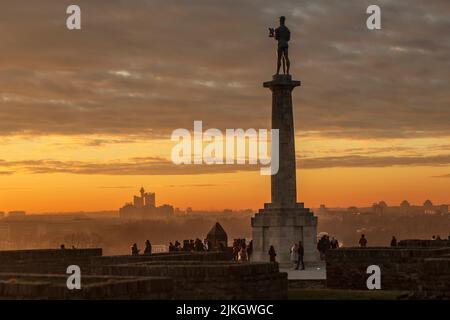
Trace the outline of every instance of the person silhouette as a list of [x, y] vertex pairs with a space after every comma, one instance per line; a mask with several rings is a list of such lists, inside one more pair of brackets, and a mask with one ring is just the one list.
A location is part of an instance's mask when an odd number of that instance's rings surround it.
[[366, 239], [364, 234], [362, 234], [360, 238], [359, 243], [360, 247], [362, 247], [363, 248], [367, 246], [367, 239]]
[[395, 236], [393, 236], [390, 244], [391, 247], [396, 247], [398, 244], [397, 240]]
[[279, 17], [280, 26], [274, 30], [273, 28], [269, 28], [270, 34], [269, 32], [269, 37], [274, 37], [278, 41], [277, 56], [277, 70], [276, 75], [279, 75], [281, 65], [283, 62], [283, 73], [289, 75], [290, 66], [290, 62], [288, 54], [288, 50], [289, 46], [288, 42], [290, 41], [290, 30], [286, 27], [285, 22], [286, 18], [283, 16]]
[[145, 243], [144, 255], [151, 255], [152, 253], [152, 246], [149, 240], [146, 240]]
[[276, 252], [272, 244], [269, 249], [268, 255], [269, 255], [270, 262], [276, 262]]

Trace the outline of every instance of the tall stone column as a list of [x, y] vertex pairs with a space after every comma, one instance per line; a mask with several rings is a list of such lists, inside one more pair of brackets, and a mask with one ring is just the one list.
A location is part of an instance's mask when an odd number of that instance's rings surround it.
[[292, 91], [295, 87], [300, 86], [300, 81], [292, 81], [291, 75], [278, 75], [273, 77], [272, 81], [266, 82], [262, 85], [272, 91], [272, 129], [279, 129], [279, 169], [277, 174], [271, 176], [271, 195], [272, 205], [282, 208], [294, 208], [296, 204], [296, 166], [295, 143], [295, 138], [293, 117], [292, 96]]
[[271, 177], [271, 203], [264, 204], [264, 209], [260, 209], [252, 219], [253, 261], [269, 261], [268, 253], [270, 246], [274, 247], [277, 254], [276, 260], [283, 265], [290, 264], [290, 248], [301, 241], [305, 250], [304, 260], [307, 265], [315, 264], [318, 260], [318, 255], [316, 247], [317, 227], [317, 219], [309, 209], [304, 207], [304, 203], [297, 203], [296, 176], [295, 137], [293, 115], [292, 92], [295, 87], [300, 86], [300, 81], [293, 81], [290, 75], [275, 75], [271, 81], [264, 83], [264, 87], [270, 88], [272, 95], [272, 129], [279, 129], [279, 172]]

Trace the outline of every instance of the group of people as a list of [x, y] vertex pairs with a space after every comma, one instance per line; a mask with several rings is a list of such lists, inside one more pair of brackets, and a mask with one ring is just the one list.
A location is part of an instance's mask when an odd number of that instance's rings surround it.
[[253, 250], [253, 244], [252, 239], [247, 246], [246, 241], [245, 239], [235, 239], [233, 242], [232, 253], [232, 257], [234, 261], [250, 261]]
[[205, 238], [204, 242], [203, 242], [198, 238], [194, 240], [183, 240], [183, 246], [181, 246], [181, 243], [177, 240], [176, 239], [175, 243], [170, 242], [169, 245], [169, 252], [180, 251], [190, 252], [195, 251], [199, 252], [204, 251], [208, 251], [211, 246]]
[[[303, 245], [300, 240], [298, 244], [294, 244], [290, 249], [290, 260], [292, 263], [295, 270], [299, 269], [301, 264], [301, 270], [305, 270], [304, 259], [304, 254], [305, 250]], [[332, 237], [331, 241], [328, 235], [323, 235], [320, 239], [317, 244], [317, 248], [320, 254], [320, 258], [324, 261], [326, 252], [331, 249], [335, 249], [339, 248], [339, 243], [337, 239]], [[276, 258], [277, 254], [273, 245], [271, 245], [268, 252], [270, 262], [276, 262]]]
[[169, 252], [180, 251], [182, 251], [182, 247], [180, 242], [177, 240], [176, 240], [174, 245], [171, 241], [169, 244]]
[[[169, 247], [169, 252], [180, 251], [190, 252], [195, 251], [199, 252], [202, 251], [207, 251], [211, 247], [205, 239], [205, 244], [198, 238], [195, 240], [183, 240], [183, 247], [177, 239], [174, 243], [170, 242]], [[146, 240], [145, 243], [144, 255], [152, 255], [152, 246], [149, 240]], [[135, 255], [139, 255], [141, 250], [140, 250], [135, 242], [131, 247], [131, 254], [137, 256]]]
[[334, 237], [330, 239], [328, 235], [323, 235], [319, 240], [317, 244], [317, 248], [320, 254], [320, 259], [324, 261], [327, 251], [331, 249], [335, 249], [339, 248], [339, 244], [338, 240]]
[[[144, 255], [151, 255], [152, 253], [152, 246], [149, 240], [146, 240], [145, 243]], [[138, 249], [137, 243], [134, 243], [131, 247], [131, 254], [134, 256], [138, 256], [140, 252], [140, 249]]]
[[302, 269], [300, 270], [305, 270], [304, 259], [304, 249], [303, 245], [301, 241], [298, 242], [300, 243], [292, 245], [290, 252], [290, 259], [293, 264], [293, 268], [298, 271], [300, 264], [302, 265]]
[[[189, 252], [194, 251], [209, 251], [212, 246], [205, 238], [204, 242], [197, 238], [196, 240], [183, 240], [183, 247], [177, 239], [174, 244], [170, 241], [169, 248], [169, 252], [180, 251], [185, 251]], [[253, 241], [251, 240], [247, 245], [245, 239], [235, 239], [233, 243], [232, 252], [232, 257], [234, 261], [250, 261], [253, 250]], [[298, 270], [301, 264], [301, 270], [305, 270], [304, 259], [304, 248], [302, 243], [300, 240], [299, 243], [293, 245], [290, 249], [290, 258], [294, 269]], [[340, 248], [338, 240], [334, 237], [330, 239], [328, 235], [323, 235], [317, 243], [317, 248], [320, 254], [321, 260], [324, 260], [328, 250]], [[268, 253], [270, 262], [276, 262], [276, 258], [277, 254], [273, 245], [271, 245]], [[144, 255], [152, 255], [152, 246], [149, 240], [145, 240], [145, 244]], [[358, 243], [361, 248], [367, 247], [367, 238], [362, 233]], [[140, 254], [140, 250], [135, 242], [131, 247], [131, 253], [134, 257]], [[390, 247], [397, 247], [398, 242], [395, 236], [393, 236], [390, 243]], [[441, 240], [440, 236], [434, 236], [433, 234], [432, 240]], [[61, 245], [61, 249], [65, 249], [64, 245]]]

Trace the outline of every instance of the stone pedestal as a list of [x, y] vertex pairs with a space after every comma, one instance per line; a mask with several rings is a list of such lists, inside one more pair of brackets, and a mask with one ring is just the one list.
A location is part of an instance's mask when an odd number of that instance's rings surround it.
[[269, 261], [269, 257], [268, 252], [271, 245], [273, 245], [277, 254], [276, 259], [279, 263], [284, 264], [290, 263], [290, 249], [294, 243], [302, 242], [305, 251], [304, 260], [305, 263], [311, 265], [318, 262], [317, 241], [317, 219], [309, 209], [304, 207], [303, 203], [297, 203], [296, 208], [273, 208], [271, 204], [265, 204], [264, 209], [260, 209], [258, 213], [252, 218], [252, 230], [253, 248], [252, 261]]
[[253, 261], [269, 261], [268, 250], [273, 245], [277, 254], [276, 260], [283, 264], [290, 263], [290, 249], [294, 243], [302, 242], [305, 250], [304, 261], [310, 264], [318, 261], [318, 255], [316, 247], [317, 219], [309, 209], [304, 207], [303, 203], [297, 203], [296, 188], [296, 165], [292, 97], [292, 91], [295, 87], [300, 86], [300, 81], [293, 81], [290, 75], [274, 75], [272, 81], [264, 82], [264, 87], [272, 89], [272, 129], [279, 129], [279, 172], [271, 177], [271, 203], [267, 204], [252, 219]]

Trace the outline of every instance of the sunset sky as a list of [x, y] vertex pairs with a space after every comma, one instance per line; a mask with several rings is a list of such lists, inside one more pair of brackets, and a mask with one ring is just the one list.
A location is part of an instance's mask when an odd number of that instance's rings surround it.
[[[0, 13], [0, 211], [21, 210], [37, 212], [117, 209], [132, 198], [141, 186], [156, 193], [157, 204], [168, 203], [180, 208], [209, 209], [257, 209], [270, 200], [270, 177], [260, 175], [256, 167], [205, 166], [177, 167], [170, 160], [172, 130], [179, 128], [193, 129], [193, 120], [202, 120], [204, 128], [270, 128], [271, 102], [270, 90], [261, 87], [275, 72], [275, 41], [269, 38], [267, 27], [276, 26], [279, 15], [285, 15], [292, 34], [290, 45], [291, 72], [303, 85], [293, 91], [296, 136], [298, 199], [308, 207], [367, 205], [382, 200], [395, 206], [405, 199], [418, 204], [429, 198], [435, 203], [450, 203], [450, 1], [446, 0], [341, 0], [296, 0], [274, 1], [250, 0], [69, 0], [40, 0], [36, 2], [17, 0], [2, 2]], [[66, 30], [66, 7], [76, 3], [82, 8], [82, 31]], [[366, 7], [376, 3], [382, 8], [382, 30], [371, 31], [366, 28]]]

